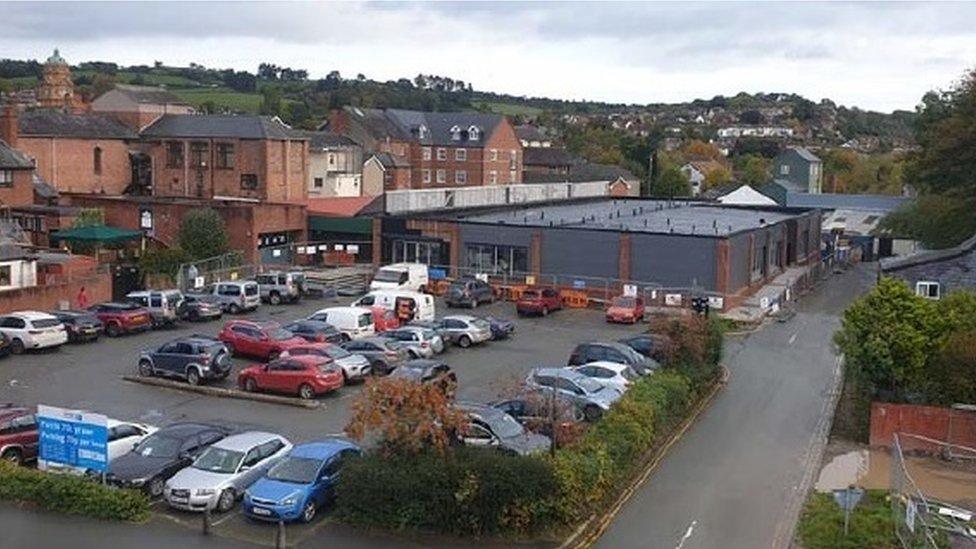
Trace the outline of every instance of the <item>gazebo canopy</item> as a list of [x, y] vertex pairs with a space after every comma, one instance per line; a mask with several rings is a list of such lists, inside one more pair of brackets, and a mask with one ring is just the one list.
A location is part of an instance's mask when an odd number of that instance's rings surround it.
[[92, 226], [73, 228], [57, 231], [51, 235], [51, 239], [60, 241], [105, 244], [112, 244], [141, 239], [144, 234], [140, 231], [128, 230], [110, 226], [101, 225], [97, 226]]

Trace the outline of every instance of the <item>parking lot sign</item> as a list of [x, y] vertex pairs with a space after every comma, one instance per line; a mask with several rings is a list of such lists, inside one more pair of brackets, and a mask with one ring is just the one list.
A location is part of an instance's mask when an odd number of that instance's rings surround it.
[[107, 420], [103, 415], [42, 405], [38, 405], [37, 419], [39, 431], [39, 458], [46, 462], [104, 472], [107, 468], [108, 461]]

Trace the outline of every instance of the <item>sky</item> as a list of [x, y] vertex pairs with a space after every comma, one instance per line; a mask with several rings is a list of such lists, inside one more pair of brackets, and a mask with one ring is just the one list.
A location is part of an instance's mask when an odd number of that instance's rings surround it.
[[92, 60], [148, 65], [156, 61], [182, 67], [193, 61], [208, 67], [255, 71], [261, 61], [308, 71], [316, 79], [336, 69], [347, 79], [361, 73], [378, 81], [433, 73], [472, 83], [474, 89], [519, 95], [629, 103], [679, 102], [745, 92], [787, 92], [871, 110], [913, 109], [927, 90], [949, 87], [976, 64], [976, 3], [715, 2], [711, 3], [581, 2], [274, 2], [0, 3], [0, 58], [45, 59], [56, 46], [71, 64]]

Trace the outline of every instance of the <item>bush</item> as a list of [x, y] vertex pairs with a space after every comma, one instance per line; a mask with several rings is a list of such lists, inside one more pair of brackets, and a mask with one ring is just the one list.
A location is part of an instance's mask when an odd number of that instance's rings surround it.
[[865, 548], [879, 549], [896, 548], [901, 546], [894, 534], [894, 526], [891, 508], [884, 490], [869, 490], [853, 511], [850, 517], [848, 536], [843, 536], [844, 514], [829, 493], [813, 493], [806, 503], [797, 528], [798, 537], [804, 549]]
[[685, 375], [697, 390], [705, 390], [717, 379], [720, 372], [719, 364], [721, 359], [723, 339], [723, 329], [721, 321], [716, 318], [709, 318], [696, 315], [688, 318], [670, 319], [654, 329], [668, 337], [671, 343], [666, 350], [664, 364], [665, 368], [673, 369]]
[[0, 462], [0, 501], [19, 502], [34, 504], [45, 510], [62, 513], [88, 516], [100, 519], [142, 521], [148, 518], [149, 501], [143, 494], [135, 491], [118, 489], [93, 482], [88, 479], [74, 476], [54, 474]]

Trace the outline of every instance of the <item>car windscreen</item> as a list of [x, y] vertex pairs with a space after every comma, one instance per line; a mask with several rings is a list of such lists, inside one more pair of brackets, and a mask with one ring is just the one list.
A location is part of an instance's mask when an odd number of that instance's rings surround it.
[[636, 306], [636, 300], [634, 297], [630, 297], [618, 296], [613, 299], [611, 304], [613, 307], [617, 307], [630, 308]]
[[501, 413], [491, 417], [489, 421], [492, 431], [501, 438], [509, 438], [519, 436], [523, 433], [524, 429], [517, 421], [508, 414]]
[[290, 339], [294, 337], [294, 333], [290, 331], [283, 328], [278, 328], [269, 330], [269, 335], [272, 339], [280, 341], [286, 340]]
[[586, 377], [582, 377], [575, 380], [576, 383], [581, 387], [588, 393], [593, 393], [598, 391], [602, 389], [603, 385], [593, 378]]
[[374, 277], [374, 281], [402, 284], [407, 281], [408, 275], [406, 271], [391, 269], [380, 269]]
[[194, 462], [192, 467], [199, 470], [217, 473], [228, 474], [236, 472], [244, 455], [242, 452], [235, 451], [211, 446], [204, 451]]
[[50, 319], [38, 319], [32, 320], [32, 323], [35, 328], [48, 328], [55, 327], [61, 324], [61, 321], [55, 318]]
[[259, 289], [257, 284], [249, 284], [244, 286], [244, 291], [245, 295], [249, 296], [253, 296], [259, 294]]
[[433, 330], [429, 329], [425, 329], [421, 331], [421, 332], [425, 340], [429, 340], [437, 336], [438, 334]]
[[522, 299], [538, 299], [540, 296], [540, 292], [536, 290], [526, 290], [522, 292]]
[[621, 373], [622, 377], [629, 381], [635, 381], [639, 377], [636, 373], [631, 367], [626, 367]]
[[483, 319], [478, 318], [472, 321], [472, 324], [476, 327], [482, 329], [490, 329], [491, 327], [489, 322]]
[[300, 484], [307, 484], [312, 483], [315, 479], [322, 462], [317, 459], [288, 456], [270, 469], [266, 475], [268, 479], [284, 482]]
[[357, 322], [357, 327], [365, 327], [373, 324], [373, 320], [372, 313], [363, 313], [358, 317]]
[[154, 457], [171, 458], [177, 456], [181, 444], [181, 440], [159, 434], [155, 434], [146, 438], [134, 447], [133, 451], [138, 454], [147, 457]]
[[330, 358], [336, 360], [346, 358], [351, 356], [350, 352], [340, 347], [336, 346], [330, 346], [324, 349], [324, 353]]

